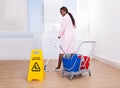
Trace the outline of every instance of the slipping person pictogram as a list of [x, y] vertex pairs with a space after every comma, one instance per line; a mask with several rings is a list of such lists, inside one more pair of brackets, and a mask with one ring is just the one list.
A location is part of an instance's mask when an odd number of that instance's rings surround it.
[[32, 68], [32, 71], [37, 72], [41, 70], [37, 62], [36, 61]]

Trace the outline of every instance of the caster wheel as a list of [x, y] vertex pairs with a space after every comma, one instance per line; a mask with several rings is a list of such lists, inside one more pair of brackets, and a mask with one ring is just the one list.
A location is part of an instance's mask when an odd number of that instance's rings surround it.
[[91, 71], [89, 69], [89, 76], [91, 76]]
[[64, 72], [62, 72], [62, 77], [64, 77]]
[[82, 76], [82, 74], [79, 74], [79, 76]]
[[74, 76], [72, 74], [69, 79], [72, 80]]

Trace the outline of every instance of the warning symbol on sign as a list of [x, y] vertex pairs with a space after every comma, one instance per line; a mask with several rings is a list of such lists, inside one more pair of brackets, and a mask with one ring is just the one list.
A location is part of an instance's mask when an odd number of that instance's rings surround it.
[[32, 71], [37, 72], [41, 70], [37, 62], [36, 61], [32, 68]]

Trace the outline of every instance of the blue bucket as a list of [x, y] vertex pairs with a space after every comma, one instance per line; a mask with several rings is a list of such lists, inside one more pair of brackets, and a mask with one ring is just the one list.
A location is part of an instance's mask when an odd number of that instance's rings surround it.
[[75, 72], [79, 71], [80, 64], [81, 60], [80, 57], [79, 59], [77, 54], [74, 54], [70, 59], [65, 57], [63, 57], [62, 62], [63, 62], [63, 66], [65, 70], [65, 71], [70, 72]]

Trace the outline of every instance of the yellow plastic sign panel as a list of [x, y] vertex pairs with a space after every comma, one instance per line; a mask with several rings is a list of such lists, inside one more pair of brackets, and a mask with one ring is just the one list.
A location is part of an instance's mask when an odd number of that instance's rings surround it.
[[29, 67], [28, 77], [28, 81], [31, 81], [35, 79], [35, 80], [39, 80], [41, 83], [44, 79], [44, 75], [45, 77], [44, 70], [44, 65], [42, 53], [42, 50], [32, 50], [30, 62]]

